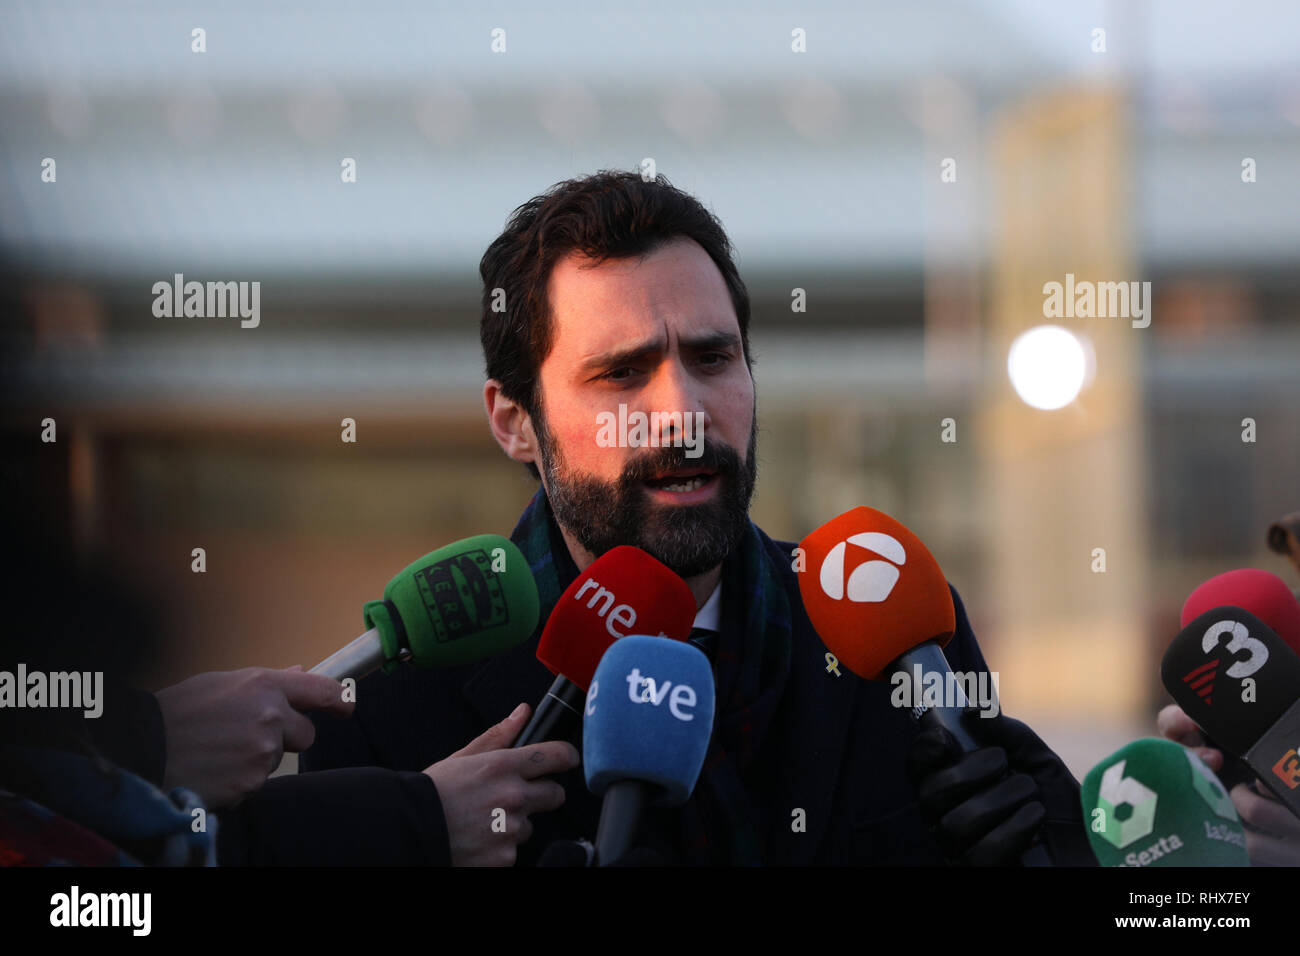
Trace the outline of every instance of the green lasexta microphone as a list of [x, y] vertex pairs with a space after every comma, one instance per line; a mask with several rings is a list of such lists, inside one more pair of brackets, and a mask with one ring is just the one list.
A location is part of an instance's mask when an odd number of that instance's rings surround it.
[[366, 632], [310, 670], [336, 679], [359, 678], [381, 667], [388, 672], [400, 662], [409, 661], [419, 666], [444, 667], [472, 663], [522, 643], [535, 631], [539, 616], [539, 598], [535, 582], [524, 556], [510, 540], [498, 535], [489, 534], [466, 538], [428, 554], [403, 569], [385, 587], [383, 599], [367, 602], [362, 609]]
[[1086, 776], [1081, 789], [1084, 822], [1094, 854], [1102, 866], [1250, 866], [1244, 830], [1227, 790], [1214, 774], [1192, 751], [1172, 741], [1148, 738], [1134, 741], [1096, 765]]

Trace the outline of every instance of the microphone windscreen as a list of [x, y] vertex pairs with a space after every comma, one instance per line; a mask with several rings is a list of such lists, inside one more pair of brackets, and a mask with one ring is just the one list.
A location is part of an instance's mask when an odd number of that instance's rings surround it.
[[1096, 765], [1085, 777], [1081, 790], [1085, 824], [1094, 854], [1102, 866], [1249, 866], [1244, 830], [1228, 793], [1213, 773], [1192, 751], [1168, 740], [1146, 738], [1131, 743]]
[[945, 576], [924, 544], [902, 524], [882, 512], [860, 506], [837, 517], [807, 536], [801, 543], [804, 566], [798, 578], [804, 606], [817, 633], [842, 664], [863, 678], [879, 679], [889, 664], [902, 654], [929, 640], [945, 646], [955, 632], [955, 609]]
[[712, 668], [706, 656], [694, 644], [635, 634], [611, 644], [597, 668], [586, 697], [583, 732], [583, 762], [588, 789], [600, 797], [612, 783], [625, 780], [643, 781], [659, 787], [653, 803], [662, 806], [680, 806], [689, 798], [702, 767], [713, 727], [715, 696]]
[[529, 564], [514, 543], [500, 535], [488, 534], [467, 538], [437, 550], [410, 564], [393, 578], [385, 588], [383, 601], [369, 601], [363, 609], [366, 628], [377, 627], [389, 661], [394, 661], [400, 648], [410, 649], [413, 663], [423, 666], [446, 667], [471, 663], [522, 643], [534, 633], [539, 617], [539, 596]]
[[585, 690], [589, 685], [591, 677], [606, 650], [618, 639], [630, 633], [658, 635], [682, 642], [689, 636], [696, 614], [695, 600], [689, 587], [681, 577], [647, 553], [633, 546], [618, 546], [598, 558], [565, 590], [547, 621], [538, 645], [537, 658], [553, 672]]
[[1237, 569], [1220, 574], [1205, 581], [1192, 592], [1182, 608], [1180, 626], [1184, 627], [1192, 620], [1212, 608], [1228, 605], [1241, 608], [1253, 614], [1289, 645], [1294, 652], [1300, 655], [1300, 604], [1291, 590], [1281, 578], [1270, 572], [1258, 569]]
[[1161, 681], [1179, 706], [1220, 745], [1240, 757], [1287, 711], [1300, 695], [1300, 658], [1261, 619], [1238, 607], [1226, 606], [1209, 609], [1192, 620], [1174, 639], [1161, 661]]

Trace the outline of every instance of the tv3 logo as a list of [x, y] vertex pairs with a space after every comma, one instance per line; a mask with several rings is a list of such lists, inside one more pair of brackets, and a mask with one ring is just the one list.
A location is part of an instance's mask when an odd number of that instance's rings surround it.
[[[847, 599], [855, 603], [880, 603], [888, 598], [900, 576], [898, 567], [905, 564], [906, 554], [902, 544], [892, 536], [879, 532], [864, 532], [850, 536], [847, 540], [838, 542], [826, 556], [819, 570], [819, 581], [824, 593], [833, 600]], [[845, 578], [845, 559], [850, 544], [889, 559], [890, 561], [870, 560], [859, 563]]]
[[[1268, 649], [1264, 643], [1250, 636], [1247, 627], [1239, 621], [1225, 620], [1214, 623], [1208, 628], [1202, 638], [1202, 649], [1207, 654], [1215, 653], [1220, 646], [1230, 655], [1245, 653], [1249, 655], [1243, 660], [1235, 660], [1225, 671], [1227, 676], [1240, 680], [1253, 676], [1268, 660]], [[1212, 705], [1212, 697], [1219, 661], [1217, 657], [1207, 663], [1199, 665], [1181, 678], [1200, 696], [1207, 706]]]
[[1294, 747], [1284, 754], [1280, 760], [1272, 768], [1275, 775], [1290, 789], [1295, 789], [1300, 786], [1300, 755]]

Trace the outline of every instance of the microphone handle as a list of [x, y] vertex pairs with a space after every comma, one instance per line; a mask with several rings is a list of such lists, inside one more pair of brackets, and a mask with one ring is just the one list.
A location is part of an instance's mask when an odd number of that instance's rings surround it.
[[[962, 715], [964, 706], [969, 704], [959, 684], [953, 683], [957, 698], [954, 702], [957, 706], [915, 704], [912, 708], [913, 716], [924, 729], [938, 725], [944, 728], [954, 737], [965, 752], [975, 751], [979, 746], [964, 725]], [[898, 658], [894, 668], [895, 673], [902, 673], [911, 684], [909, 700], [916, 702], [923, 700], [923, 685], [919, 687], [913, 677], [918, 668], [923, 677], [927, 673], [936, 672], [942, 677], [952, 671], [940, 647], [932, 641], [927, 641], [907, 651]]]
[[639, 830], [640, 822], [650, 794], [650, 785], [641, 780], [622, 780], [611, 784], [604, 795], [595, 843], [596, 851], [595, 856], [596, 866], [608, 866], [623, 858], [632, 848]]
[[558, 740], [567, 741], [577, 746], [581, 735], [582, 717], [586, 694], [582, 688], [560, 675], [555, 680], [545, 696], [535, 709], [528, 723], [513, 744], [511, 748], [518, 748], [535, 743]]
[[1296, 741], [1300, 739], [1300, 698], [1297, 698], [1276, 722], [1263, 733], [1243, 755], [1244, 761], [1255, 773], [1258, 779], [1282, 805], [1300, 819], [1300, 782], [1296, 781], [1300, 773], [1300, 758], [1296, 758]]
[[[966, 753], [976, 750], [979, 746], [963, 723], [963, 708], [969, 704], [959, 683], [951, 684], [956, 693], [955, 706], [935, 705], [913, 706], [912, 713], [922, 728], [940, 726], [948, 730]], [[914, 678], [915, 668], [919, 667], [921, 674], [936, 672], [943, 676], [952, 671], [940, 647], [932, 641], [927, 641], [909, 650], [899, 657], [894, 671], [904, 673], [907, 680], [912, 683], [910, 700], [921, 701], [923, 687], [917, 687]], [[1023, 866], [1050, 866], [1054, 865], [1045, 847], [1039, 842], [1021, 854], [1020, 861]]]
[[1239, 783], [1249, 783], [1257, 778], [1252, 768], [1242, 759], [1216, 742], [1209, 734], [1202, 731], [1206, 747], [1218, 750], [1223, 754], [1224, 761], [1222, 769], [1216, 774], [1222, 785], [1229, 791]]
[[349, 676], [358, 679], [381, 667], [385, 662], [385, 656], [377, 628], [372, 628], [310, 669], [309, 673], [320, 674], [339, 680]]

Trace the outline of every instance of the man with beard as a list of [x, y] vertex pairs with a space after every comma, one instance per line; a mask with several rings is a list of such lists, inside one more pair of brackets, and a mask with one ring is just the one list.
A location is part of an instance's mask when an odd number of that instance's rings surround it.
[[[697, 787], [684, 808], [649, 811], [638, 858], [698, 864], [1009, 863], [1040, 838], [1059, 862], [1090, 863], [1076, 783], [1056, 756], [1023, 725], [1005, 718], [971, 721], [988, 746], [964, 756], [946, 731], [918, 733], [907, 711], [890, 705], [889, 685], [826, 673], [825, 650], [802, 608], [789, 543], [774, 542], [747, 517], [756, 477], [756, 407], [748, 335], [750, 303], [721, 224], [694, 199], [659, 178], [609, 171], [562, 183], [520, 207], [482, 258], [486, 410], [493, 435], [542, 484], [511, 535], [534, 571], [545, 619], [568, 584], [599, 556], [619, 544], [640, 547], [685, 578], [699, 609], [692, 638], [713, 660], [717, 706], [713, 737]], [[372, 763], [399, 771], [424, 770], [427, 826], [412, 838], [429, 847], [433, 863], [533, 863], [553, 842], [593, 837], [599, 813], [567, 744], [549, 744], [536, 763], [560, 772], [559, 787], [520, 770], [508, 746], [553, 678], [535, 658], [538, 634], [530, 642], [478, 665], [442, 672], [407, 669], [363, 681], [352, 719], [319, 718], [317, 742], [302, 758], [306, 771]], [[612, 447], [596, 438], [600, 420], [620, 406], [658, 421], [662, 432], [640, 447]], [[955, 671], [987, 670], [956, 593], [958, 631], [945, 652]], [[691, 458], [674, 424], [691, 416], [703, 425], [703, 454]], [[508, 833], [494, 833], [490, 824], [492, 807], [507, 808]]]

